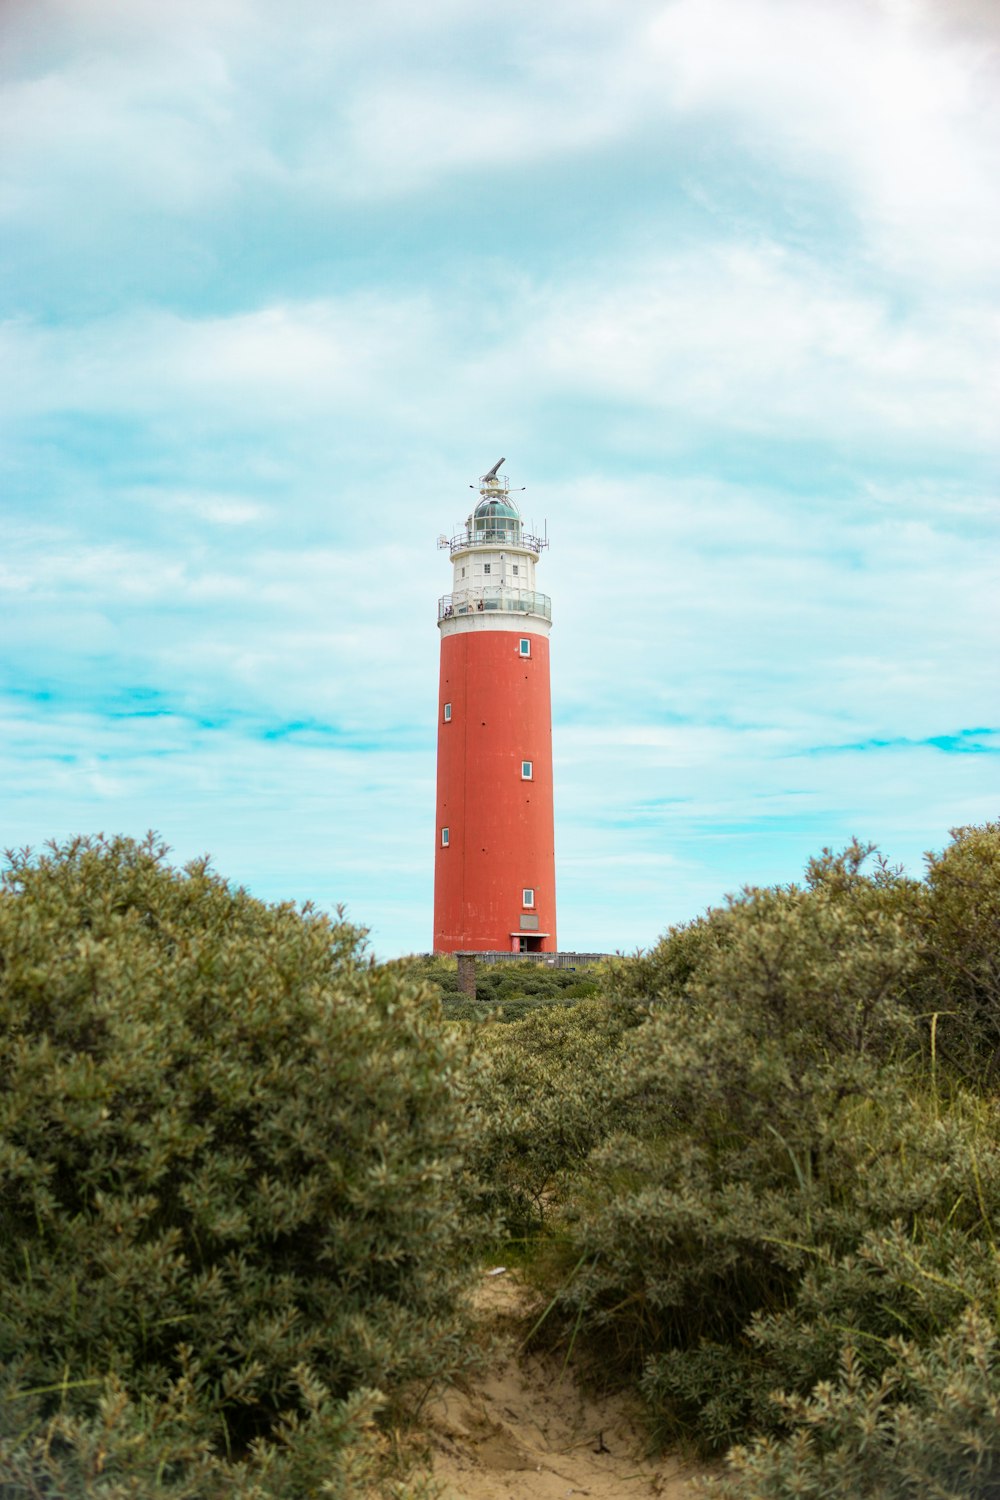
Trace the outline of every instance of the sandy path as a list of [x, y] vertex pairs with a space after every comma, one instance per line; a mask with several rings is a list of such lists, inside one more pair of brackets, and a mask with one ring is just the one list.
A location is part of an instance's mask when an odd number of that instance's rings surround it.
[[634, 1500], [652, 1495], [664, 1500], [693, 1500], [693, 1470], [670, 1458], [646, 1458], [643, 1433], [621, 1397], [602, 1398], [585, 1395], [558, 1359], [518, 1352], [532, 1304], [532, 1296], [512, 1274], [484, 1275], [478, 1301], [485, 1325], [494, 1328], [498, 1341], [486, 1372], [451, 1390], [425, 1408], [418, 1420], [432, 1452], [434, 1477], [444, 1486], [442, 1500], [566, 1500], [572, 1496], [589, 1496], [596, 1500]]

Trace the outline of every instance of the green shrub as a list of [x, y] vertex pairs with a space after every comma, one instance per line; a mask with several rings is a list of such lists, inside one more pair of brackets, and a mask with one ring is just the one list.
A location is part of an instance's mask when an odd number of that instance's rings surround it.
[[[951, 1497], [999, 1494], [996, 1227], [1000, 1222], [1000, 1160], [994, 1092], [1000, 1041], [1000, 825], [958, 831], [944, 854], [931, 857], [925, 884], [905, 878], [858, 844], [810, 862], [802, 887], [750, 890], [686, 927], [672, 929], [651, 952], [604, 966], [604, 998], [561, 1011], [553, 1005], [511, 1025], [476, 1028], [483, 1123], [475, 1167], [511, 1226], [541, 1239], [536, 1264], [552, 1300], [540, 1335], [589, 1348], [596, 1370], [638, 1383], [660, 1438], [682, 1437], [717, 1453], [742, 1440], [724, 1494], [756, 1500]], [[528, 1004], [526, 983], [510, 970], [489, 980], [504, 1006]]]
[[688, 927], [673, 929], [650, 953], [611, 964], [606, 983], [617, 1004], [648, 1005], [648, 1020], [619, 1037], [616, 1061], [601, 1074], [606, 1132], [595, 1132], [588, 1158], [566, 1165], [551, 1223], [562, 1250], [550, 1285], [554, 1310], [543, 1330], [589, 1347], [601, 1371], [637, 1381], [661, 1438], [683, 1437], [715, 1452], [743, 1440], [722, 1494], [760, 1500], [991, 1496], [1000, 1492], [1000, 1375], [994, 1326], [998, 1304], [996, 1227], [1000, 1222], [1000, 1152], [993, 1084], [1000, 1038], [1000, 836], [994, 825], [958, 832], [922, 886], [879, 862], [869, 871], [862, 845], [810, 862], [804, 887], [747, 891]]
[[38, 859], [14, 857], [0, 901], [0, 1271], [0, 1367], [4, 1384], [0, 1478], [3, 1495], [265, 1497], [353, 1493], [369, 1467], [371, 1413], [401, 1387], [446, 1376], [464, 1361], [466, 1267], [484, 1225], [469, 1218], [465, 1155], [476, 1135], [466, 1045], [424, 989], [363, 962], [359, 930], [289, 905], [267, 907], [225, 884], [201, 862], [173, 872], [155, 842], [77, 840]]
[[582, 979], [575, 979], [573, 983], [566, 986], [562, 991], [561, 998], [564, 1002], [586, 998], [599, 994], [601, 989], [600, 985], [596, 980]]
[[492, 1001], [446, 998], [442, 1000], [442, 1012], [448, 1019], [479, 1022], [506, 1023], [524, 1020], [536, 1012], [554, 1007], [567, 1008], [575, 1003], [573, 999], [555, 998], [548, 996], [525, 995], [513, 992], [510, 997]]
[[494, 1021], [476, 1028], [476, 1050], [480, 1065], [477, 1087], [481, 1125], [472, 1162], [477, 1178], [483, 1183], [488, 1207], [503, 1216], [509, 1235], [522, 1237], [538, 1231], [552, 1202], [565, 1191], [567, 1174], [578, 1168], [612, 1127], [618, 1110], [613, 1083], [622, 1036], [643, 1018], [634, 1007], [611, 1005], [601, 999], [588, 999], [574, 1005], [543, 1004], [523, 1018], [503, 1025]]
[[561, 969], [529, 960], [477, 965], [476, 980], [477, 1000], [488, 1005], [518, 999], [530, 999], [538, 1003], [557, 1003], [582, 996], [569, 994], [589, 980], [592, 987], [589, 992], [594, 993], [599, 988], [592, 976], [593, 971]]
[[894, 1341], [891, 1361], [877, 1382], [866, 1376], [852, 1349], [844, 1352], [836, 1380], [823, 1383], [807, 1398], [791, 1395], [780, 1402], [791, 1434], [781, 1442], [767, 1436], [728, 1455], [728, 1477], [705, 1486], [706, 1492], [732, 1500], [927, 1500], [995, 1500], [1000, 1491], [1000, 1346], [992, 1320], [977, 1309], [969, 1309], [953, 1327], [923, 1348], [912, 1342]]
[[[662, 1433], [681, 1432], [717, 1449], [775, 1418], [768, 1397], [783, 1375], [782, 1350], [750, 1339], [749, 1328], [794, 1306], [803, 1278], [822, 1258], [834, 1265], [857, 1250], [868, 1230], [903, 1216], [944, 1214], [972, 1183], [967, 1164], [959, 1187], [941, 1173], [942, 1148], [918, 1135], [907, 1155], [890, 1144], [907, 1122], [909, 1106], [897, 1107], [910, 1083], [918, 1042], [913, 999], [920, 972], [921, 948], [914, 884], [881, 867], [863, 874], [866, 851], [855, 844], [840, 857], [827, 854], [810, 865], [805, 888], [749, 891], [639, 961], [656, 990], [648, 1021], [623, 1038], [619, 1066], [608, 1079], [600, 1113], [616, 1132], [597, 1145], [568, 1195], [557, 1229], [568, 1238], [574, 1273], [556, 1292], [564, 1327], [576, 1329], [596, 1347], [603, 1368], [637, 1373]], [[857, 1178], [867, 1170], [880, 1178], [878, 1190], [857, 1200]], [[614, 984], [628, 994], [628, 974], [620, 966]], [[839, 1342], [827, 1351], [831, 1373], [839, 1353]]]
[[[733, 1180], [714, 1183], [685, 1164], [676, 1195], [664, 1190], [662, 1170], [640, 1200], [631, 1195], [618, 1203], [618, 1216], [603, 1227], [609, 1249], [597, 1266], [597, 1287], [583, 1282], [576, 1295], [606, 1293], [611, 1248], [632, 1274], [617, 1289], [632, 1292], [631, 1334], [643, 1363], [641, 1384], [655, 1422], [665, 1436], [679, 1431], [716, 1450], [755, 1432], [781, 1430], [784, 1419], [771, 1398], [777, 1388], [801, 1394], [834, 1377], [845, 1342], [854, 1342], [859, 1369], [876, 1380], [889, 1363], [891, 1341], [904, 1334], [922, 1346], [948, 1329], [967, 1307], [992, 1302], [996, 1283], [991, 1225], [1000, 1218], [1000, 1152], [969, 1116], [934, 1121], [928, 1101], [896, 1070], [885, 1077], [878, 1108], [845, 1103], [831, 1116], [828, 1146], [812, 1176], [763, 1191]], [[619, 1341], [630, 1322], [620, 1303], [610, 1320]], [[632, 1269], [641, 1255], [648, 1262], [641, 1278]], [[641, 1310], [646, 1325], [634, 1327]]]
[[384, 966], [386, 971], [405, 976], [410, 982], [422, 982], [435, 992], [441, 1000], [443, 1013], [449, 1020], [470, 1021], [516, 1021], [547, 1005], [569, 1005], [600, 992], [600, 985], [593, 969], [558, 969], [529, 960], [476, 964], [476, 998], [472, 999], [459, 990], [456, 959], [446, 955], [424, 955], [392, 960]]
[[415, 984], [421, 984], [443, 1000], [456, 996], [463, 998], [458, 983], [457, 963], [454, 957], [446, 955], [410, 955], [387, 961], [381, 966], [384, 971]]
[[661, 1000], [680, 999], [686, 995], [689, 982], [702, 968], [710, 952], [725, 943], [728, 930], [726, 914], [710, 908], [706, 915], [683, 925], [671, 927], [653, 950], [628, 957], [620, 956], [607, 960], [604, 967], [605, 992], [621, 1001], [648, 1006]]
[[926, 1004], [927, 1011], [940, 1013], [935, 1035], [940, 1055], [974, 1076], [982, 1076], [988, 1087], [995, 1090], [1000, 1072], [1000, 822], [953, 831], [952, 842], [940, 855], [928, 855], [927, 892], [924, 914], [928, 982]]

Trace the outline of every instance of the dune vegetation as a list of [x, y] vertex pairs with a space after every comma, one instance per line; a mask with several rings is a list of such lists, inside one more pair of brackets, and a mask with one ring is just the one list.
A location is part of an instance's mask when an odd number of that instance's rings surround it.
[[800, 886], [745, 890], [639, 955], [582, 975], [511, 963], [483, 972], [476, 1002], [458, 996], [453, 963], [433, 958], [371, 964], [358, 928], [294, 906], [263, 906], [200, 863], [175, 871], [156, 841], [84, 840], [11, 860], [0, 902], [0, 1496], [203, 1499], [368, 1495], [377, 1484], [405, 1494], [384, 1436], [425, 1389], [455, 1377], [470, 1361], [469, 1279], [501, 1245], [545, 1294], [533, 1335], [603, 1381], [639, 1392], [655, 1442], [727, 1458], [718, 1497], [983, 1500], [1000, 1492], [1000, 1137], [1000, 824], [959, 830], [915, 881], [860, 845], [813, 859]]

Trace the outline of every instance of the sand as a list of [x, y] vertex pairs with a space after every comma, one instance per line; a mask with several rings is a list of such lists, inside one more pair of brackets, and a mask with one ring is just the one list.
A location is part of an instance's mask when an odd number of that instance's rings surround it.
[[485, 1328], [496, 1340], [483, 1371], [425, 1405], [418, 1420], [430, 1451], [434, 1478], [442, 1487], [442, 1500], [566, 1500], [577, 1495], [599, 1500], [629, 1500], [653, 1496], [666, 1500], [694, 1500], [693, 1480], [696, 1470], [669, 1456], [652, 1457], [635, 1409], [622, 1396], [600, 1397], [585, 1392], [560, 1358], [523, 1352], [520, 1345], [531, 1323], [536, 1299], [513, 1273], [485, 1274], [476, 1300]]

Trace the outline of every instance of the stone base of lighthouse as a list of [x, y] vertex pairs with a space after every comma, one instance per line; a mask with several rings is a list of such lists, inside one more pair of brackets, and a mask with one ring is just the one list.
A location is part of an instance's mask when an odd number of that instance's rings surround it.
[[458, 621], [442, 633], [438, 720], [437, 841], [434, 903], [436, 952], [491, 951], [553, 952], [557, 951], [549, 657], [548, 635], [507, 619], [501, 628], [462, 628]]

